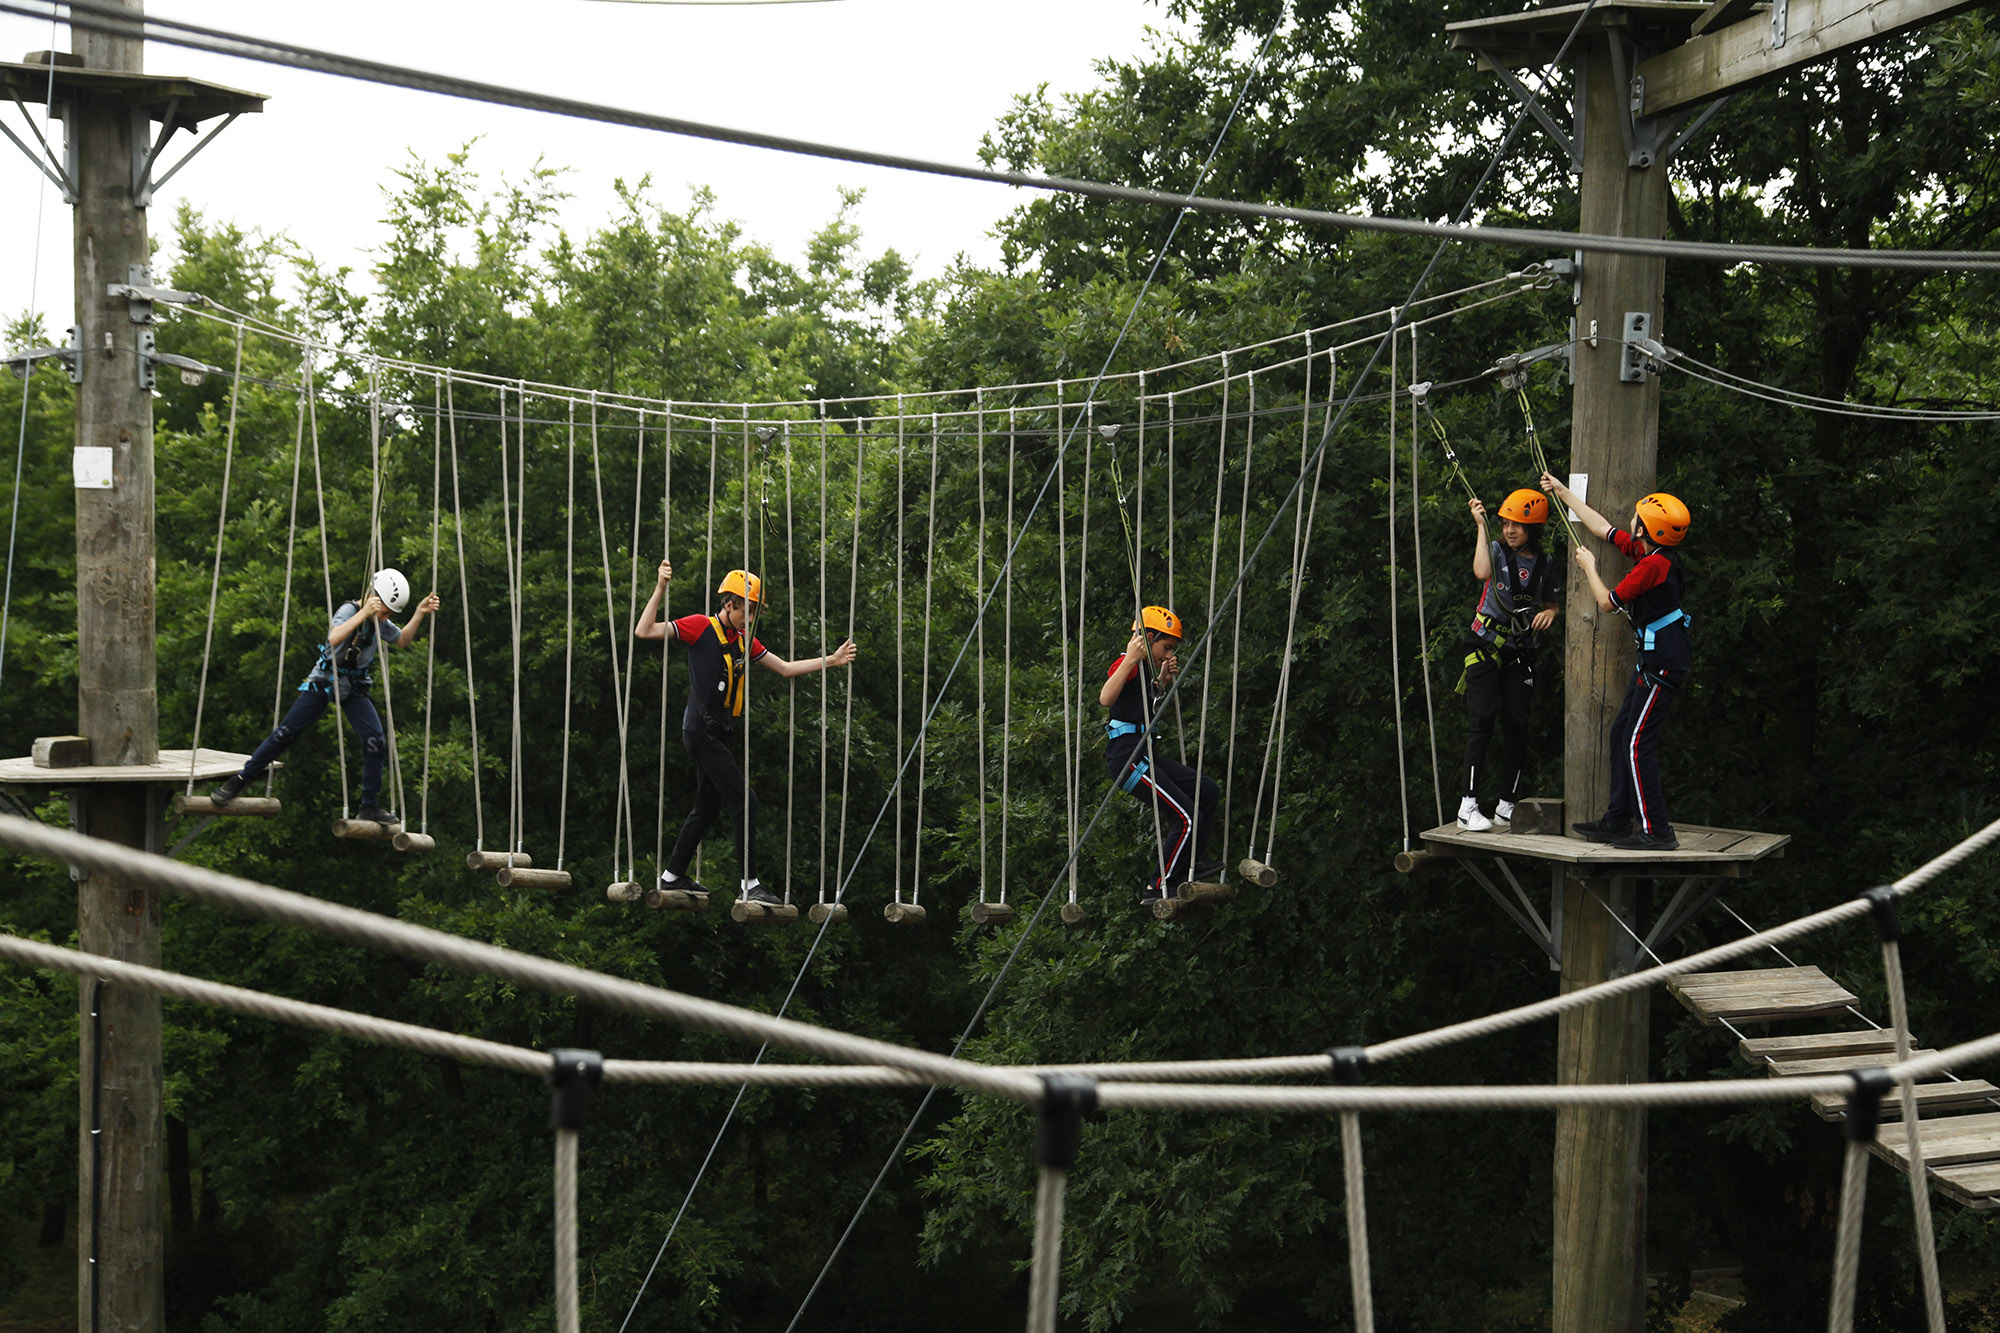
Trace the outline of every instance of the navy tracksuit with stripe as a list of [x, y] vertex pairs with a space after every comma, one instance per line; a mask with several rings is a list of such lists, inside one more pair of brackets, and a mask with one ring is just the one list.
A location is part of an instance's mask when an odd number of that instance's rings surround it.
[[[1629, 823], [1650, 836], [1671, 834], [1659, 771], [1659, 740], [1675, 694], [1685, 683], [1693, 659], [1687, 620], [1682, 610], [1683, 576], [1677, 548], [1651, 548], [1628, 532], [1614, 528], [1609, 540], [1637, 563], [1611, 594], [1614, 607], [1628, 614], [1639, 642], [1639, 662], [1612, 726], [1610, 792], [1605, 823]], [[1679, 617], [1661, 626], [1675, 612]]]
[[[1106, 753], [1109, 778], [1142, 801], [1150, 801], [1158, 815], [1157, 838], [1148, 830], [1148, 842], [1156, 844], [1155, 858], [1164, 865], [1164, 872], [1152, 885], [1166, 891], [1190, 879], [1193, 864], [1205, 858], [1215, 807], [1221, 792], [1216, 781], [1169, 757], [1156, 734], [1149, 748], [1146, 734], [1128, 731], [1107, 741]], [[1141, 663], [1110, 708], [1111, 722], [1145, 727], [1152, 715], [1153, 689], [1148, 663]], [[1122, 653], [1107, 670], [1107, 679], [1116, 672], [1125, 659]]]

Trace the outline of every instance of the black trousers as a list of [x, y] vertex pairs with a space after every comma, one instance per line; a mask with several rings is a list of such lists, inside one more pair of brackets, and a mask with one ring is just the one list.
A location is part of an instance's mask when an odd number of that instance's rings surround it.
[[1667, 687], [1635, 671], [1612, 727], [1610, 745], [1610, 795], [1604, 822], [1620, 825], [1635, 819], [1639, 830], [1659, 837], [1670, 830], [1658, 764], [1659, 741], [1677, 689], [1685, 680], [1685, 671], [1665, 671], [1658, 673]]
[[1498, 800], [1516, 801], [1527, 752], [1530, 710], [1534, 683], [1534, 666], [1531, 660], [1488, 655], [1465, 669], [1465, 692], [1470, 720], [1462, 795], [1476, 798], [1478, 774], [1484, 764], [1497, 720], [1503, 732], [1503, 749]]
[[757, 797], [749, 789], [729, 745], [729, 734], [706, 730], [682, 732], [683, 744], [695, 761], [697, 776], [695, 803], [681, 827], [665, 869], [676, 877], [685, 874], [698, 846], [717, 819], [724, 812], [737, 812], [745, 821], [739, 837], [741, 852], [741, 878], [746, 881], [755, 878], [755, 831], [758, 808]]
[[[1164, 886], [1174, 886], [1189, 880], [1193, 864], [1205, 855], [1220, 789], [1216, 781], [1158, 751], [1130, 789], [1141, 802], [1149, 801], [1158, 813], [1158, 837], [1149, 818], [1143, 838], [1151, 861], [1165, 861]], [[1136, 758], [1146, 764], [1143, 743], [1107, 753], [1109, 773], [1114, 783], [1131, 780], [1127, 766]]]

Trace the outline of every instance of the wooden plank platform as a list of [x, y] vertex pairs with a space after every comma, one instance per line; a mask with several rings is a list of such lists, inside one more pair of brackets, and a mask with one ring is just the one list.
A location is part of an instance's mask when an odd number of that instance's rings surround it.
[[2000, 1162], [1979, 1162], [1931, 1169], [1928, 1173], [1934, 1182], [1948, 1195], [1966, 1206], [1977, 1209], [1992, 1209], [2000, 1206]]
[[[2000, 1088], [1985, 1080], [1969, 1079], [1915, 1085], [1918, 1116], [1992, 1106], [1989, 1099], [2000, 1098]], [[1837, 1122], [1843, 1118], [1847, 1098], [1841, 1094], [1819, 1094], [1812, 1098], [1814, 1110], [1824, 1119]], [[1900, 1119], [1902, 1114], [1900, 1092], [1893, 1092], [1882, 1099], [1880, 1112], [1883, 1119]], [[2000, 1105], [1990, 1109], [2000, 1110]]]
[[1894, 1033], [1884, 1029], [1865, 1029], [1841, 1032], [1744, 1039], [1738, 1043], [1738, 1056], [1757, 1069], [1765, 1069], [1768, 1060], [1778, 1061], [1829, 1058], [1840, 1056], [1877, 1054], [1894, 1051]]
[[0, 787], [46, 788], [109, 783], [185, 784], [190, 778], [191, 763], [194, 782], [216, 781], [238, 772], [249, 759], [250, 755], [203, 748], [199, 751], [160, 749], [157, 763], [148, 765], [91, 765], [63, 768], [48, 768], [35, 765], [31, 756], [0, 760]]
[[1840, 1014], [1859, 999], [1832, 981], [1816, 966], [1691, 974], [1668, 981], [1668, 989], [1706, 1025], [1714, 1025], [1726, 1019], [1733, 1022], [1760, 1022]]
[[1680, 847], [1672, 852], [1619, 850], [1563, 833], [1515, 833], [1504, 827], [1473, 834], [1450, 822], [1420, 834], [1427, 850], [1439, 856], [1476, 857], [1517, 857], [1575, 865], [1591, 873], [1643, 877], [1740, 877], [1749, 863], [1781, 857], [1791, 835], [1686, 825], [1674, 826]]
[[[2000, 1163], [2000, 1111], [1920, 1121], [1920, 1134], [1926, 1166], [1939, 1168], [1968, 1163]], [[1897, 1122], [1880, 1126], [1874, 1152], [1906, 1171], [1909, 1126]]]
[[[1863, 1068], [1881, 1068], [1897, 1063], [1892, 1051], [1879, 1053], [1859, 1054], [1813, 1059], [1776, 1060], [1770, 1064], [1769, 1072], [1772, 1077], [1806, 1077], [1828, 1074], [1836, 1074]], [[1920, 1049], [1911, 1051], [1913, 1057], [1935, 1055], [1935, 1050]]]

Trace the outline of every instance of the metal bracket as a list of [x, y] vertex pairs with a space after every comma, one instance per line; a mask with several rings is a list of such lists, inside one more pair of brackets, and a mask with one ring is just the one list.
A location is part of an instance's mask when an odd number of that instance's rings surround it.
[[74, 147], [70, 145], [64, 161], [60, 161], [18, 94], [10, 91], [11, 98], [20, 111], [41, 150], [37, 152], [4, 124], [0, 122], [0, 133], [16, 145], [51, 183], [55, 184], [61, 192], [65, 202], [74, 206], [79, 198], [74, 182], [76, 173]]
[[[1645, 79], [1634, 71], [1635, 59], [1645, 53], [1628, 49], [1625, 40], [1614, 34], [1609, 46], [1614, 77], [1628, 92], [1619, 120], [1630, 167], [1644, 169], [1668, 162], [1731, 98], [1722, 96], [1699, 111], [1683, 111], [1669, 116], [1644, 116]], [[1775, 0], [1774, 13], [1784, 0]]]
[[107, 290], [111, 297], [127, 297], [129, 318], [133, 324], [150, 324], [154, 322], [154, 303], [161, 302], [172, 304], [201, 305], [207, 299], [197, 294], [151, 286], [151, 272], [148, 266], [141, 264], [128, 265], [128, 283], [109, 283]]
[[1553, 971], [1559, 967], [1560, 955], [1559, 915], [1554, 927], [1544, 921], [1503, 859], [1495, 856], [1495, 863], [1513, 890], [1518, 902], [1510, 900], [1484, 871], [1470, 858], [1463, 862], [1465, 868], [1509, 918], [1524, 930], [1550, 957]]
[[1771, 9], [1770, 14], [1771, 28], [1770, 49], [1782, 48], [1786, 43], [1788, 35], [1788, 27], [1787, 0], [1771, 0]]
[[1656, 946], [1663, 944], [1691, 922], [1702, 909], [1720, 893], [1725, 881], [1719, 878], [1689, 877], [1684, 879], [1668, 904], [1657, 917], [1642, 946], [1643, 952], [1657, 958]]
[[1531, 92], [1499, 58], [1480, 49], [1477, 53], [1489, 65], [1505, 87], [1525, 109], [1531, 113], [1549, 136], [1567, 155], [1573, 175], [1582, 170], [1580, 138], [1572, 136], [1564, 131], [1545, 107], [1543, 98]]
[[1530, 367], [1544, 360], [1559, 359], [1569, 363], [1573, 355], [1574, 339], [1539, 347], [1523, 353], [1502, 358], [1495, 363], [1494, 370], [1503, 371], [1500, 381], [1503, 387], [1510, 389], [1525, 387], [1529, 381]]
[[69, 339], [67, 345], [59, 347], [42, 347], [7, 353], [5, 359], [7, 366], [17, 378], [25, 380], [32, 370], [35, 362], [42, 360], [57, 360], [64, 363], [71, 383], [80, 384], [83, 380], [83, 360], [81, 356], [81, 326], [72, 326], [68, 329]]
[[[169, 181], [238, 117], [239, 113], [232, 112], [204, 135], [195, 122], [177, 122], [180, 98], [172, 98], [158, 114], [161, 123], [157, 139], [151, 134], [151, 124], [157, 108], [140, 106], [132, 109], [132, 146], [131, 190], [134, 207], [144, 208], [149, 206], [157, 190]], [[198, 136], [196, 142], [172, 167], [156, 178], [154, 169], [170, 138], [182, 128]]]
[[224, 374], [221, 367], [213, 366], [188, 357], [158, 352], [155, 334], [150, 326], [142, 326], [137, 336], [138, 383], [142, 389], [151, 390], [156, 388], [158, 366], [165, 366], [179, 370], [182, 383], [189, 386], [199, 386], [208, 374]]
[[1630, 383], [1643, 383], [1660, 372], [1660, 362], [1645, 344], [1655, 347], [1660, 346], [1653, 338], [1653, 319], [1648, 313], [1629, 311], [1624, 314], [1624, 326], [1620, 375], [1620, 381]]

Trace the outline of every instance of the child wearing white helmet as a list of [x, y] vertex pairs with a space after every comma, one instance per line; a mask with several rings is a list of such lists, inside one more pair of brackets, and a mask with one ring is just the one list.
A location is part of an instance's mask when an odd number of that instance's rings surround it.
[[381, 805], [382, 774], [389, 749], [385, 731], [369, 692], [373, 683], [372, 670], [380, 644], [402, 645], [417, 634], [426, 615], [439, 609], [440, 601], [435, 592], [421, 600], [406, 626], [398, 626], [386, 617], [408, 605], [411, 590], [407, 578], [397, 569], [385, 568], [376, 573], [364, 598], [344, 602], [335, 611], [317, 660], [288, 712], [239, 772], [223, 780], [209, 795], [216, 805], [225, 805], [256, 779], [337, 700], [361, 743], [362, 774], [356, 818], [392, 826], [399, 822], [397, 814]]
[[747, 665], [753, 662], [787, 679], [853, 663], [857, 650], [851, 639], [819, 658], [791, 663], [771, 652], [750, 633], [762, 601], [761, 578], [742, 569], [729, 571], [720, 585], [721, 607], [715, 615], [692, 614], [664, 623], [657, 618], [673, 570], [669, 559], [659, 563], [656, 586], [634, 629], [635, 638], [662, 642], [670, 633], [689, 648], [690, 690], [683, 716], [682, 741], [697, 766], [696, 798], [659, 878], [660, 887], [707, 893], [686, 872], [703, 837], [725, 809], [747, 814], [739, 839], [741, 855], [739, 897], [750, 902], [776, 906], [784, 900], [759, 880], [755, 868], [755, 825], [758, 806], [729, 743], [737, 720], [743, 716]]

